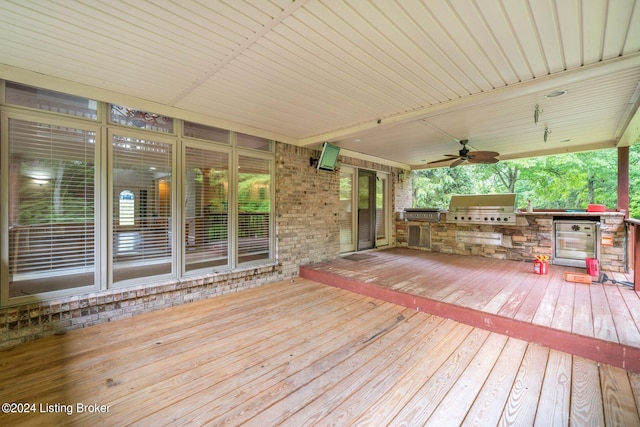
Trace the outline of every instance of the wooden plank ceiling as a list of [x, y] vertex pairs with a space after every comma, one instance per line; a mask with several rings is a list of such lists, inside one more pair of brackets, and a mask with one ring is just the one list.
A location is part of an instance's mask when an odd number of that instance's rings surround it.
[[[634, 144], [640, 133], [639, 103], [640, 61], [640, 0], [443, 0], [415, 1], [364, 0], [252, 0], [216, 1], [175, 0], [137, 1], [5, 0], [0, 3], [0, 78], [60, 88], [59, 81], [75, 81], [85, 86], [70, 86], [71, 91], [107, 98], [113, 102], [130, 96], [163, 104], [174, 115], [191, 111], [211, 124], [315, 149], [322, 141], [333, 141], [344, 149], [370, 155], [399, 166], [418, 168], [460, 148], [456, 140], [469, 139], [473, 149], [498, 151], [506, 159]], [[544, 96], [554, 90], [567, 90], [567, 95], [553, 99]], [[538, 124], [533, 120], [536, 103], [542, 111]], [[551, 131], [544, 142], [545, 127]]]

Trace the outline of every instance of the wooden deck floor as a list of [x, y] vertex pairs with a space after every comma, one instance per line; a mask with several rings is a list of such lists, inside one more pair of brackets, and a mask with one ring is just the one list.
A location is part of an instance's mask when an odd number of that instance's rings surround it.
[[[122, 426], [127, 425], [253, 425], [259, 426], [350, 425], [372, 426], [530, 425], [552, 426], [585, 425], [601, 426], [640, 425], [640, 374], [411, 309], [303, 279], [295, 279], [167, 309], [38, 340], [0, 352], [0, 401], [34, 404], [31, 414], [0, 413], [0, 425]], [[77, 405], [104, 405], [105, 413], [89, 412], [87, 406], [79, 413]]]
[[[640, 372], [640, 295], [630, 287], [610, 283], [586, 285], [564, 281], [564, 272], [571, 271], [585, 273], [585, 269], [552, 265], [548, 275], [535, 275], [530, 263], [437, 253], [400, 248], [364, 253], [365, 258], [356, 262], [345, 257], [322, 264], [302, 267], [301, 276], [472, 325], [532, 342], [542, 343], [552, 348]], [[621, 273], [606, 273], [618, 280], [631, 280]]]

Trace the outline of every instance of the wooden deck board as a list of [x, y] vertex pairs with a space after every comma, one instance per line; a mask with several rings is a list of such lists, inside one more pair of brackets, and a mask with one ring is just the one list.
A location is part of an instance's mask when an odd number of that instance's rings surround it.
[[552, 274], [546, 275], [533, 275], [530, 271], [527, 275], [528, 277], [527, 283], [529, 290], [513, 318], [520, 321], [532, 323], [545, 297], [547, 291], [552, 293], [557, 289], [550, 285]]
[[425, 381], [423, 385], [392, 421], [391, 425], [422, 425], [431, 416], [447, 393], [451, 389], [467, 367], [474, 356], [479, 350], [489, 335], [488, 332], [476, 328], [467, 336], [463, 342], [449, 357], [434, 374]]
[[622, 292], [626, 293], [630, 290], [614, 286], [606, 286], [604, 288], [608, 303], [612, 307], [618, 307], [621, 309], [615, 310], [611, 310], [613, 320], [615, 324], [616, 330], [621, 342], [624, 342], [635, 347], [640, 347], [640, 333], [634, 319], [633, 315], [628, 309], [625, 300], [621, 294]]
[[640, 418], [629, 380], [627, 371], [609, 365], [605, 365], [600, 368], [601, 383], [601, 387], [604, 404], [605, 425], [626, 426], [636, 426], [640, 425]]
[[434, 331], [429, 341], [431, 345], [425, 351], [422, 358], [394, 383], [387, 393], [380, 396], [375, 402], [371, 401], [368, 410], [362, 414], [354, 421], [354, 425], [363, 427], [374, 425], [389, 425], [400, 410], [402, 410], [413, 397], [423, 386], [423, 380], [433, 376], [450, 355], [451, 349], [457, 348], [467, 337], [473, 328], [446, 319], [441, 329]]
[[614, 342], [619, 342], [619, 336], [613, 319], [612, 310], [606, 297], [605, 287], [596, 285], [594, 286], [590, 286], [592, 307], [594, 320], [594, 337], [604, 340]]
[[[2, 413], [1, 425], [96, 425], [285, 425], [396, 425], [402, 421], [430, 425], [497, 425], [501, 420], [508, 423], [584, 424], [637, 423], [640, 387], [638, 374], [509, 337], [376, 299], [302, 279], [296, 279], [128, 318], [30, 342], [0, 352], [0, 377], [12, 380], [0, 382], [0, 401], [72, 405], [73, 414], [36, 411], [29, 414]], [[77, 403], [109, 405], [107, 413], [75, 413]]]
[[571, 378], [571, 396], [570, 415], [571, 425], [588, 426], [596, 427], [605, 425], [603, 409], [603, 402], [599, 378], [599, 368], [597, 362], [580, 357], [574, 356]]
[[570, 404], [571, 370], [572, 357], [568, 354], [552, 350], [549, 354], [541, 392], [542, 396], [549, 397], [539, 401], [538, 407], [536, 412], [535, 425], [542, 427], [560, 425], [569, 425]]
[[533, 425], [535, 420], [536, 413], [539, 402], [540, 392], [544, 376], [537, 374], [545, 372], [549, 351], [549, 349], [538, 345], [529, 345], [522, 360], [512, 388], [501, 416], [498, 425]]
[[[301, 267], [301, 276], [392, 302], [518, 338], [541, 343], [561, 351], [565, 351], [628, 369], [640, 370], [640, 294], [628, 287], [610, 283], [578, 284], [564, 280], [564, 272], [584, 272], [584, 269], [551, 265], [547, 275], [534, 274], [531, 263], [421, 251], [403, 248], [395, 248], [372, 252], [385, 268], [378, 271], [376, 278], [364, 283], [357, 281], [363, 265], [354, 261], [337, 276], [330, 278], [327, 274], [332, 268], [333, 262]], [[392, 282], [395, 277], [400, 279], [401, 286]], [[394, 262], [401, 266], [399, 270], [393, 268]]]
[[525, 341], [509, 338], [502, 351], [491, 372], [483, 384], [481, 389], [472, 406], [463, 419], [462, 426], [484, 426], [497, 425], [500, 419], [505, 404], [512, 389], [515, 378], [518, 371], [514, 366], [519, 366], [525, 353], [527, 346]]
[[438, 405], [434, 411], [428, 419], [428, 423], [432, 425], [447, 426], [459, 424], [460, 420], [464, 419], [474, 402], [479, 392], [501, 353], [508, 339], [506, 336], [497, 334], [490, 334], [486, 341], [469, 364], [462, 375], [450, 389], [445, 397]]
[[417, 364], [421, 362], [436, 343], [433, 341], [447, 339], [447, 334], [456, 324], [437, 317], [433, 316], [426, 319], [427, 323], [415, 331], [416, 344], [402, 353], [390, 352], [388, 356], [392, 359], [384, 364], [376, 364], [375, 366], [363, 365], [359, 370], [345, 378], [327, 392], [315, 397], [309, 404], [289, 417], [286, 422], [296, 425], [311, 425], [322, 419], [324, 423], [329, 423], [329, 417], [336, 420], [345, 419], [353, 419], [356, 415], [367, 411], [379, 397], [383, 390], [383, 396], [389, 395], [394, 386], [398, 383], [398, 378], [405, 377]]
[[593, 314], [591, 306], [591, 301], [589, 285], [580, 286], [576, 284], [575, 288], [574, 297], [575, 298], [572, 325], [572, 329], [573, 333], [589, 337], [594, 337], [594, 327]]

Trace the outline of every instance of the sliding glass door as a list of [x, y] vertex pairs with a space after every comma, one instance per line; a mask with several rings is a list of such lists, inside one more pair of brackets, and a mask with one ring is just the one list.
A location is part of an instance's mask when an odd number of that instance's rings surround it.
[[389, 216], [390, 209], [389, 196], [389, 175], [385, 173], [342, 166], [340, 170], [340, 252], [343, 253], [374, 248], [388, 245], [390, 241]]

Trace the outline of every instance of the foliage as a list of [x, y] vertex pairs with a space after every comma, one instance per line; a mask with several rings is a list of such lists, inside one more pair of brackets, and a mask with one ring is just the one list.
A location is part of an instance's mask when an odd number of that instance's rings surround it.
[[238, 208], [240, 213], [266, 213], [270, 212], [270, 200], [269, 195], [270, 175], [266, 174], [258, 174], [244, 173], [239, 175], [238, 188]]
[[474, 191], [473, 178], [468, 168], [437, 168], [415, 171], [413, 174], [413, 194], [414, 206], [419, 207], [447, 208], [452, 194], [466, 194]]
[[[82, 222], [93, 216], [93, 206], [92, 202], [94, 181], [94, 165], [73, 161], [53, 161], [49, 160], [38, 162], [41, 168], [50, 171], [51, 180], [43, 184], [34, 184], [33, 179], [26, 175], [21, 175], [18, 185], [20, 197], [18, 213], [18, 224], [25, 225], [71, 222]], [[29, 170], [31, 165], [27, 159], [20, 166], [20, 170]]]
[[[440, 168], [417, 171], [413, 172], [413, 192], [414, 206], [447, 208], [451, 194], [481, 194], [514, 192], [518, 194], [518, 208], [525, 209], [528, 199], [537, 209], [584, 209], [589, 204], [603, 204], [610, 208], [617, 207], [617, 149], [595, 151], [506, 161], [490, 165], [470, 165], [454, 168]], [[630, 148], [630, 204], [629, 209], [631, 217], [640, 218], [640, 144], [636, 144]]]

